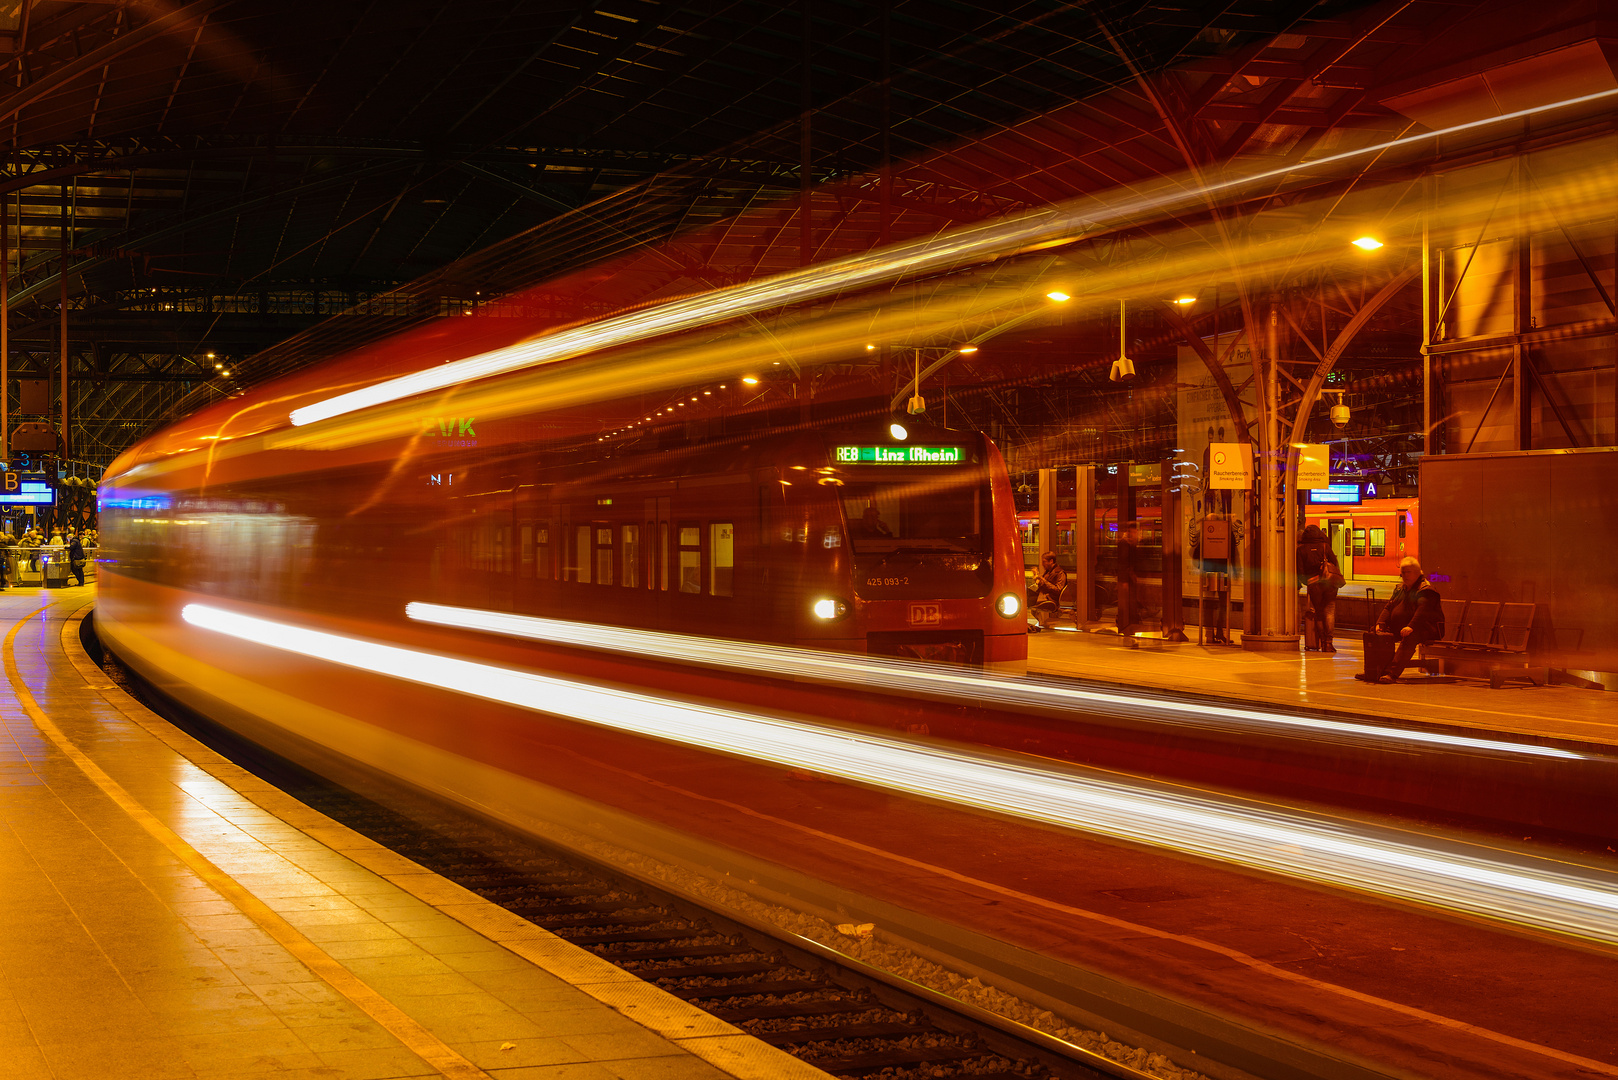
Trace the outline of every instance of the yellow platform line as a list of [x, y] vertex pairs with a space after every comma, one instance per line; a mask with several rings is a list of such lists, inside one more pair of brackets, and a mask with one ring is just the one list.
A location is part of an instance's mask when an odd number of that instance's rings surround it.
[[15, 660], [14, 641], [25, 624], [49, 608], [46, 604], [20, 619], [6, 635], [3, 646], [5, 671], [16, 697], [37, 728], [92, 781], [127, 814], [203, 880], [271, 936], [294, 957], [369, 1016], [437, 1072], [450, 1080], [493, 1080], [490, 1074], [480, 1069], [343, 966], [269, 906], [171, 830], [68, 739], [40, 707], [23, 680]]

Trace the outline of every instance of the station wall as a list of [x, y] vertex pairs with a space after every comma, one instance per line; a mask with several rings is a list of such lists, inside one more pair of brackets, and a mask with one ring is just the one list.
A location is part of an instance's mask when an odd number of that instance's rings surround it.
[[1618, 486], [1618, 448], [1432, 456], [1422, 460], [1420, 484], [1423, 517], [1422, 564], [1445, 598], [1537, 604], [1530, 648], [1556, 667], [1618, 672], [1618, 500], [1611, 494]]

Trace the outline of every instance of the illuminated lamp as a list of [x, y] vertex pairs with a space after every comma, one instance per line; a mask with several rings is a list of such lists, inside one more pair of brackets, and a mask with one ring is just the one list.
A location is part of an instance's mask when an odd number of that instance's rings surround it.
[[865, 351], [875, 351], [877, 347], [873, 344], [865, 344]]
[[759, 378], [752, 376], [744, 376], [741, 381], [747, 385], [757, 385], [759, 382]]
[[817, 618], [828, 621], [838, 619], [847, 614], [848, 606], [844, 601], [830, 598], [823, 598], [813, 602], [812, 611]]
[[1367, 252], [1376, 250], [1382, 248], [1385, 244], [1375, 238], [1368, 235], [1357, 238], [1351, 242], [1353, 245]]
[[1013, 593], [1005, 593], [997, 600], [996, 609], [1001, 616], [1008, 618], [1015, 618], [1021, 610], [1021, 599]]
[[976, 344], [968, 343], [960, 346], [957, 350], [958, 353], [964, 355], [975, 353], [980, 350]]
[[1184, 306], [1196, 303], [1197, 297], [1193, 295], [1184, 295], [1186, 296], [1177, 297], [1174, 301], [1175, 304]]
[[1044, 295], [1049, 299], [1056, 302], [1066, 302], [1071, 299], [1071, 295], [1061, 290], [1053, 290]]
[[889, 430], [891, 437], [897, 441], [905, 441], [908, 437], [908, 431], [902, 424], [895, 422], [890, 425]]

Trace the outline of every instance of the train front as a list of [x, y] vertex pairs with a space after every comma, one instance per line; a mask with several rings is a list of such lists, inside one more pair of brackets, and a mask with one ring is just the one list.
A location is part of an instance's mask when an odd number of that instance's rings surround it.
[[1017, 669], [1026, 663], [1027, 641], [1022, 553], [1008, 473], [996, 446], [982, 433], [896, 423], [877, 439], [861, 434], [826, 433], [828, 464], [819, 470], [818, 491], [833, 498], [845, 544], [832, 562], [842, 595], [815, 597], [811, 607], [825, 641], [807, 643], [889, 656]]

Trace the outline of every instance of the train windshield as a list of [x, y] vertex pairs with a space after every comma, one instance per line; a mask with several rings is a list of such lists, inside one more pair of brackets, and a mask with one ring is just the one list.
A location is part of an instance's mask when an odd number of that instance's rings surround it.
[[850, 480], [841, 489], [851, 545], [856, 554], [891, 553], [981, 553], [984, 549], [982, 528], [985, 491], [981, 476], [957, 473], [947, 476], [863, 483]]

